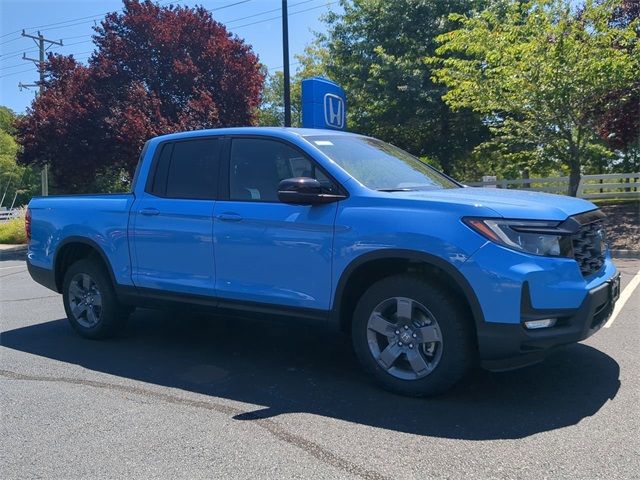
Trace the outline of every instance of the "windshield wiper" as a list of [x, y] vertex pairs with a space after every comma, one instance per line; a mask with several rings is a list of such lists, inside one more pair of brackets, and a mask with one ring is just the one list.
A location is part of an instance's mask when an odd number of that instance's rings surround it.
[[401, 192], [420, 191], [436, 189], [437, 187], [430, 185], [418, 185], [420, 186], [410, 187], [401, 187], [393, 188], [377, 189], [377, 191], [386, 192]]
[[410, 188], [388, 188], [384, 189], [377, 189], [377, 191], [384, 192], [406, 192], [413, 191], [416, 189]]

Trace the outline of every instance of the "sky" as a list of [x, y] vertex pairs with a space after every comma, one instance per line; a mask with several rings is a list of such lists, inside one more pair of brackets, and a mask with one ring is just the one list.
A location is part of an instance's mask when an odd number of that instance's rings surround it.
[[[93, 22], [99, 22], [106, 12], [122, 9], [122, 0], [0, 0], [0, 104], [8, 107], [18, 113], [23, 113], [34, 98], [34, 89], [19, 89], [18, 82], [33, 83], [37, 80], [37, 71], [34, 63], [21, 59], [24, 51], [28, 57], [38, 57], [38, 52], [34, 40], [20, 36], [23, 28], [29, 34], [37, 35], [38, 30], [48, 39], [62, 41], [64, 46], [52, 46], [50, 51], [65, 54], [73, 54], [79, 60], [86, 62], [94, 47], [91, 39]], [[282, 0], [156, 0], [162, 5], [170, 3], [189, 6], [201, 5], [212, 11], [214, 18], [226, 25], [228, 29], [250, 44], [261, 60], [271, 71], [281, 70], [283, 65], [281, 20], [280, 11]], [[288, 0], [290, 57], [292, 71], [296, 70], [294, 54], [302, 53], [305, 46], [314, 39], [313, 31], [325, 31], [320, 17], [329, 10], [339, 8], [336, 0]]]

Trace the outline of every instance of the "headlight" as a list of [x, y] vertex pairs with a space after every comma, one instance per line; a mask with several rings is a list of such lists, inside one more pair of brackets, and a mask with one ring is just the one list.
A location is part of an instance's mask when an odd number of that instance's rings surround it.
[[516, 250], [537, 255], [567, 257], [573, 257], [573, 251], [571, 237], [571, 232], [560, 227], [560, 222], [515, 220], [488, 218], [463, 218], [464, 223], [488, 239], [506, 247]]

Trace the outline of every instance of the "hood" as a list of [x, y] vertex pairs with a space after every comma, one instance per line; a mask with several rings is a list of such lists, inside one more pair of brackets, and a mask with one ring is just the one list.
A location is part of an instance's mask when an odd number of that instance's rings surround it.
[[423, 199], [427, 201], [447, 202], [491, 209], [504, 218], [535, 220], [556, 220], [561, 221], [570, 216], [598, 208], [593, 204], [585, 200], [566, 196], [520, 190], [468, 187], [464, 188], [424, 191], [402, 192], [389, 193], [400, 198], [413, 199]]

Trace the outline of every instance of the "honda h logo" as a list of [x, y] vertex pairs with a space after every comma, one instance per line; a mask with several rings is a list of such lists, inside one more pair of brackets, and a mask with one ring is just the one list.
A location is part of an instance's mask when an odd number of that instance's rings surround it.
[[344, 128], [345, 122], [345, 114], [344, 101], [340, 96], [329, 93], [324, 95], [324, 106], [325, 122], [327, 126], [339, 129]]
[[346, 96], [344, 90], [337, 84], [325, 78], [317, 77], [302, 79], [301, 85], [302, 95], [302, 127], [308, 128], [345, 130], [347, 126], [346, 114], [347, 104]]

